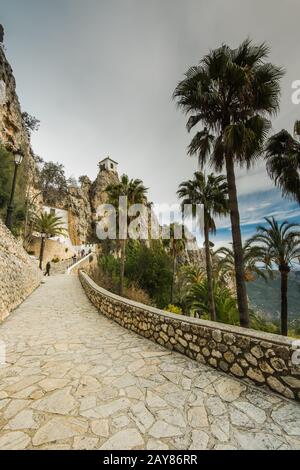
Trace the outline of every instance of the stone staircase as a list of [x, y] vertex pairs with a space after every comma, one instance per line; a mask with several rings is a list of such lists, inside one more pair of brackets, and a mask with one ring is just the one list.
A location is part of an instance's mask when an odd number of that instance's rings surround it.
[[57, 263], [51, 263], [51, 270], [50, 275], [56, 275], [65, 274], [68, 268], [72, 263], [72, 259], [67, 260], [61, 261]]

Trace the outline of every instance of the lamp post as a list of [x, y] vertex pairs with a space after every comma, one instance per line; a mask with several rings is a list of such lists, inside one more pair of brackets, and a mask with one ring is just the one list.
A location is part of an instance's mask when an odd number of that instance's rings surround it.
[[42, 265], [43, 261], [44, 249], [45, 247], [46, 233], [42, 232], [41, 235], [41, 241], [40, 252], [39, 263], [39, 267], [42, 271], [43, 268]]
[[20, 150], [14, 153], [14, 160], [15, 166], [13, 180], [11, 193], [6, 217], [6, 225], [11, 231], [13, 220], [13, 210], [14, 208], [13, 203], [16, 185], [18, 169], [22, 162], [23, 158], [23, 154]]

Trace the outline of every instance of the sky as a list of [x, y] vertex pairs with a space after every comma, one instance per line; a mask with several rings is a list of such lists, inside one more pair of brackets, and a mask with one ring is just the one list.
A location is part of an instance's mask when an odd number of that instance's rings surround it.
[[[282, 93], [280, 114], [273, 120], [273, 133], [285, 128], [291, 132], [295, 120], [300, 118], [300, 106], [292, 103], [292, 82], [300, 79], [299, 53], [300, 35], [299, 21], [300, 5], [299, 0], [250, 0], [50, 0], [0, 0], [0, 23], [4, 24], [6, 52], [17, 81], [17, 90], [23, 110], [37, 117], [41, 122], [40, 130], [33, 136], [32, 142], [35, 153], [47, 160], [62, 162], [65, 166], [67, 175], [78, 177], [86, 173], [92, 180], [96, 177], [98, 161], [109, 155], [119, 163], [119, 174], [125, 173], [134, 178], [141, 178], [149, 189], [149, 199], [157, 204], [177, 202], [176, 193], [179, 183], [190, 178], [197, 169], [197, 159], [188, 157], [186, 150], [191, 137], [185, 129], [186, 119], [172, 100], [172, 92], [189, 67], [198, 63], [205, 54], [224, 43], [236, 48], [247, 36], [257, 43], [266, 41], [271, 48], [270, 61], [285, 68], [287, 72], [282, 80]], [[237, 178], [243, 238], [250, 236], [265, 215], [275, 215], [279, 220], [300, 221], [300, 210], [297, 204], [282, 198], [268, 177], [262, 160], [249, 172], [237, 169]], [[218, 230], [215, 242], [220, 245], [230, 240], [230, 225], [227, 218], [218, 221]]]

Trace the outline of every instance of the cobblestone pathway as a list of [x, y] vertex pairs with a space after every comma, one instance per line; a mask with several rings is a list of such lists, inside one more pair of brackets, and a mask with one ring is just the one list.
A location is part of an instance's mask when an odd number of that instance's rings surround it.
[[0, 339], [7, 344], [7, 365], [0, 367], [0, 449], [86, 449], [229, 449], [238, 448], [277, 449], [300, 448], [300, 405], [261, 391], [186, 358], [177, 353], [169, 352], [145, 339], [123, 329], [99, 314], [88, 301], [76, 277], [60, 275], [49, 279], [0, 326]]

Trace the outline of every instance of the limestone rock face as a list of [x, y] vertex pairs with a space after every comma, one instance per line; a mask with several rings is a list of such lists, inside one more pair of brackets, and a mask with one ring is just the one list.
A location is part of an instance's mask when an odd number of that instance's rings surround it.
[[91, 201], [92, 211], [95, 215], [98, 206], [107, 202], [107, 195], [105, 191], [108, 185], [113, 184], [118, 184], [119, 180], [118, 174], [114, 172], [105, 170], [100, 170], [95, 181], [94, 182], [91, 187]]
[[71, 241], [74, 245], [78, 245], [92, 239], [92, 212], [90, 196], [91, 181], [86, 181], [80, 188], [73, 187], [69, 189], [68, 201], [69, 223], [69, 233]]
[[88, 243], [97, 241], [95, 228], [97, 207], [101, 204], [107, 202], [107, 196], [106, 189], [108, 185], [118, 183], [119, 179], [118, 174], [114, 172], [105, 170], [100, 170], [95, 181], [92, 183], [88, 177], [84, 177], [81, 182], [81, 188], [73, 187], [69, 188], [68, 194], [65, 200], [62, 208], [67, 209], [69, 213], [69, 233], [71, 241], [75, 245], [79, 245], [83, 243]]
[[39, 285], [41, 278], [41, 273], [37, 266], [27, 254], [20, 243], [14, 237], [0, 220], [0, 321], [7, 317], [11, 310], [15, 308]]
[[23, 122], [21, 109], [18, 97], [16, 91], [16, 82], [13, 73], [13, 71], [5, 55], [2, 44], [0, 46], [0, 75], [1, 91], [0, 114], [0, 141], [9, 151], [17, 150], [21, 148], [25, 154], [25, 158], [23, 164], [25, 166], [27, 174], [34, 180], [35, 176], [35, 164], [32, 150], [30, 146], [30, 139]]

